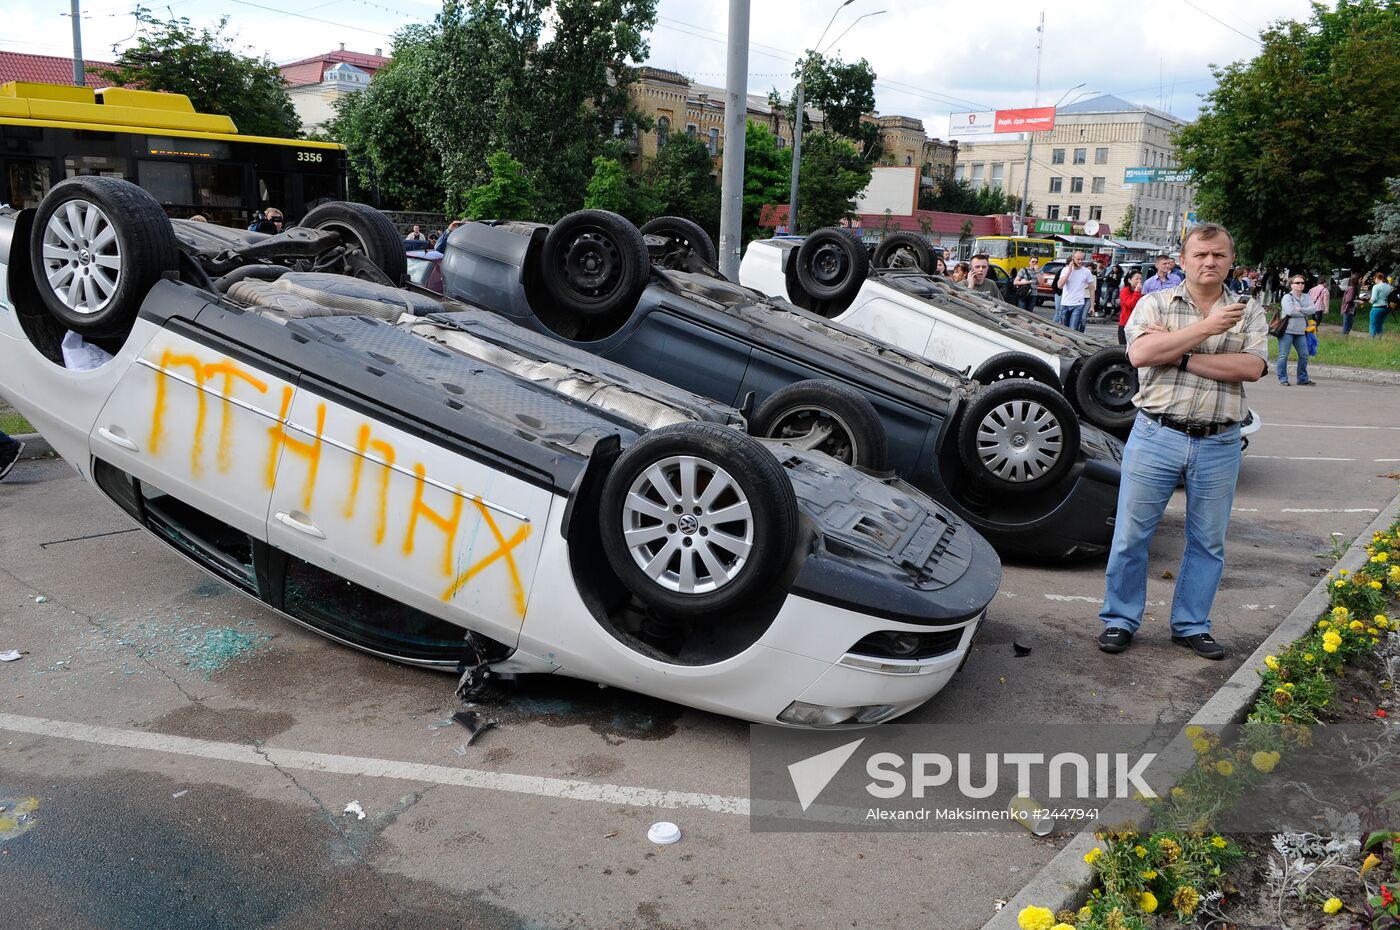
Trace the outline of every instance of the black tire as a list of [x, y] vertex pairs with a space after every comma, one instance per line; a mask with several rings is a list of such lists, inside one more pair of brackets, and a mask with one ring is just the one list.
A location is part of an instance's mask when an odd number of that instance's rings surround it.
[[[773, 586], [788, 564], [796, 545], [798, 513], [792, 483], [774, 456], [758, 442], [733, 429], [710, 424], [680, 423], [649, 431], [623, 453], [609, 473], [602, 491], [599, 518], [603, 551], [615, 573], [629, 591], [662, 616], [683, 620], [718, 615], [771, 595]], [[749, 516], [711, 523], [710, 515], [731, 510], [746, 503]], [[687, 499], [680, 472], [688, 461], [697, 471]], [[721, 474], [729, 479], [717, 497], [703, 503]], [[685, 592], [683, 571], [687, 562], [692, 566], [691, 591]], [[655, 483], [658, 473], [665, 483], [665, 490]], [[656, 564], [655, 579], [645, 568]]]
[[687, 250], [695, 254], [702, 262], [715, 269], [718, 265], [717, 251], [712, 240], [702, 227], [690, 220], [674, 216], [665, 216], [652, 219], [641, 226], [640, 231], [643, 236], [657, 236], [668, 240], [668, 253], [678, 250]]
[[401, 235], [392, 222], [380, 211], [368, 205], [346, 201], [332, 201], [310, 209], [299, 225], [304, 227], [336, 232], [347, 247], [358, 249], [397, 286], [407, 273], [407, 260]]
[[869, 257], [864, 246], [842, 229], [827, 228], [818, 230], [807, 237], [799, 248], [797, 259], [797, 275], [804, 289], [812, 298], [844, 304], [854, 299], [869, 274]]
[[981, 364], [972, 375], [972, 379], [986, 386], [1010, 379], [1030, 379], [1060, 391], [1061, 383], [1057, 375], [1048, 363], [1027, 354], [1018, 352], [1004, 352], [990, 357]]
[[1012, 379], [980, 389], [968, 403], [961, 418], [958, 435], [960, 460], [973, 478], [988, 489], [1008, 493], [1030, 493], [1051, 486], [1063, 478], [1077, 460], [1080, 444], [1080, 425], [1067, 399], [1056, 390], [1030, 380]]
[[925, 239], [918, 235], [910, 232], [896, 232], [885, 237], [876, 247], [872, 259], [873, 268], [914, 268], [925, 273], [932, 273], [934, 266], [932, 250]]
[[1132, 401], [1139, 387], [1137, 370], [1128, 359], [1125, 346], [1108, 346], [1099, 350], [1083, 361], [1072, 384], [1078, 407], [1088, 421], [1101, 428], [1115, 433], [1131, 428], [1138, 410]]
[[90, 339], [125, 339], [147, 294], [163, 274], [179, 270], [178, 248], [171, 224], [159, 203], [140, 187], [122, 180], [97, 176], [79, 176], [56, 184], [39, 204], [31, 235], [31, 268], [43, 305], [64, 327]]
[[584, 316], [595, 317], [632, 309], [648, 283], [651, 269], [648, 251], [642, 233], [623, 217], [607, 211], [583, 210], [566, 215], [551, 228], [542, 245], [540, 263], [541, 279], [547, 295], [565, 310]]
[[[758, 408], [748, 424], [751, 435], [781, 440], [802, 448], [811, 448], [829, 455], [847, 464], [875, 471], [885, 471], [888, 459], [888, 442], [883, 422], [871, 402], [856, 389], [838, 382], [811, 380], [791, 384], [773, 393]], [[802, 441], [819, 438], [812, 433], [819, 428], [829, 434], [814, 445]]]

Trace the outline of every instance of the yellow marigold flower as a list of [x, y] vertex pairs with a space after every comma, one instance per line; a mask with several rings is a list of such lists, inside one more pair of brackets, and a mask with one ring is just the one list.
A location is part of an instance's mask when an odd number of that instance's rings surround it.
[[1018, 926], [1023, 930], [1051, 930], [1056, 921], [1053, 912], [1046, 908], [1035, 906], [1028, 906], [1021, 911], [1018, 916]]
[[1208, 741], [1202, 738], [1198, 738], [1192, 742], [1192, 746], [1198, 754], [1206, 754], [1210, 749], [1210, 745]]
[[1384, 614], [1376, 614], [1373, 618], [1373, 623], [1379, 627], [1385, 627], [1388, 623], [1388, 617]]
[[1086, 863], [1091, 865], [1099, 859], [1102, 855], [1102, 849], [1096, 846], [1086, 853], [1083, 858]]
[[1172, 797], [1179, 798], [1185, 797], [1187, 793], [1184, 788], [1177, 786], [1171, 789], [1171, 793]]
[[1200, 895], [1195, 889], [1189, 886], [1181, 886], [1176, 889], [1172, 899], [1173, 906], [1183, 914], [1189, 914], [1193, 912], [1200, 902]]
[[1349, 629], [1354, 632], [1359, 632], [1363, 630], [1365, 626], [1360, 620], [1352, 620], [1349, 625]]
[[1279, 663], [1277, 658], [1272, 655], [1267, 655], [1264, 660], [1264, 664], [1271, 670], [1277, 671], [1279, 668]]
[[1228, 846], [1228, 842], [1222, 837], [1217, 835], [1212, 838], [1211, 845], [1218, 849], [1223, 849]]
[[1221, 775], [1225, 777], [1231, 776], [1234, 770], [1233, 765], [1229, 760], [1222, 760], [1214, 764], [1215, 770]]
[[1145, 891], [1139, 896], [1138, 903], [1140, 908], [1146, 913], [1153, 913], [1156, 909], [1158, 905], [1156, 897], [1149, 891]]
[[1140, 845], [1136, 845], [1133, 850], [1138, 858], [1143, 858], [1146, 856], [1147, 852], [1146, 848]]
[[1315, 655], [1310, 652], [1304, 654], [1303, 658], [1307, 663], [1311, 663], [1315, 661]]
[[1381, 581], [1369, 581], [1369, 586], [1373, 589], [1379, 590], [1383, 587]]
[[1341, 580], [1334, 581], [1334, 587], [1340, 588], [1345, 586], [1345, 582]]
[[1371, 640], [1371, 645], [1378, 645], [1379, 641], [1379, 639], [1375, 637], [1374, 636]]
[[1200, 725], [1191, 725], [1186, 728], [1185, 733], [1189, 739], [1194, 740], [1204, 735], [1205, 731]]
[[1317, 625], [1318, 629], [1325, 630], [1329, 628], [1331, 624], [1328, 620], [1324, 619], [1319, 621]]
[[1258, 771], [1262, 773], [1268, 773], [1272, 771], [1276, 765], [1276, 761], [1271, 753], [1263, 751], [1257, 751], [1251, 755], [1251, 765]]
[[1374, 556], [1373, 560], [1382, 564], [1388, 562], [1388, 553], [1384, 551], [1381, 551]]
[[1339, 898], [1331, 897], [1326, 900], [1322, 906], [1323, 912], [1330, 915], [1338, 913], [1341, 909], [1343, 904]]
[[1373, 639], [1378, 636], [1378, 629], [1374, 627], [1370, 627], [1366, 629], [1367, 634], [1373, 637]]
[[1170, 838], [1163, 838], [1158, 845], [1159, 849], [1168, 863], [1175, 863], [1181, 854], [1181, 848], [1177, 842]]
[[1077, 915], [1079, 922], [1087, 921], [1093, 914], [1092, 908], [1087, 905], [1080, 908]]
[[1341, 634], [1335, 630], [1330, 630], [1323, 636], [1324, 643], [1331, 643], [1335, 645], [1340, 645], [1342, 641]]
[[1341, 620], [1345, 620], [1349, 615], [1349, 609], [1341, 604], [1332, 609], [1331, 613], [1334, 619]]
[[1069, 924], [1061, 922], [1054, 925], [1050, 930], [1076, 930], [1073, 926]]
[[1140, 874], [1143, 880], [1151, 881], [1156, 878], [1158, 873], [1154, 870], [1149, 869], [1141, 872]]
[[1325, 652], [1329, 653], [1335, 653], [1339, 650], [1337, 644], [1330, 642], [1326, 642], [1323, 647]]

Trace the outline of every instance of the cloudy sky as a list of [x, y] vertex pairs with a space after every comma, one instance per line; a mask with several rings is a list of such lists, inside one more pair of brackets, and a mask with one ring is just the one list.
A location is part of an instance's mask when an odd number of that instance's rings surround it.
[[[1075, 84], [1192, 118], [1213, 82], [1208, 66], [1253, 57], [1259, 30], [1279, 18], [1304, 19], [1310, 14], [1308, 0], [1163, 0], [1153, 3], [1088, 0], [1055, 6], [1029, 0], [1006, 0], [992, 8], [946, 0], [854, 0], [838, 12], [842, 0], [752, 0], [749, 91], [790, 90], [792, 63], [803, 49], [814, 46], [835, 12], [837, 17], [822, 44], [846, 59], [867, 58], [877, 72], [877, 106], [881, 113], [920, 117], [931, 135], [946, 135], [949, 112], [1032, 105], [1035, 100], [1037, 21], [1044, 10], [1045, 27], [1039, 103], [1049, 105]], [[355, 51], [389, 50], [393, 32], [408, 21], [429, 20], [440, 6], [428, 0], [194, 0], [145, 0], [155, 13], [186, 17], [199, 26], [227, 15], [240, 44], [282, 63], [344, 46]], [[723, 85], [729, 0], [659, 0], [659, 20], [651, 38], [651, 64], [682, 72], [703, 83]], [[70, 5], [49, 0], [0, 0], [0, 15], [7, 26], [0, 50], [72, 55]], [[85, 58], [108, 58], [131, 42], [134, 30], [133, 5], [112, 0], [84, 0], [83, 39]]]

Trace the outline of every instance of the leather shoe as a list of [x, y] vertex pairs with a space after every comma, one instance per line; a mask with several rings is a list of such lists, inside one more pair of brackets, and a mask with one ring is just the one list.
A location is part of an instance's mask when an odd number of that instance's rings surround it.
[[1200, 657], [1212, 660], [1222, 660], [1225, 656], [1225, 650], [1213, 638], [1209, 633], [1200, 633], [1187, 636], [1173, 636], [1172, 641], [1177, 644], [1192, 649]]
[[1102, 632], [1097, 641], [1100, 649], [1108, 653], [1121, 653], [1128, 649], [1133, 636], [1131, 632], [1125, 629], [1116, 627], [1108, 627]]

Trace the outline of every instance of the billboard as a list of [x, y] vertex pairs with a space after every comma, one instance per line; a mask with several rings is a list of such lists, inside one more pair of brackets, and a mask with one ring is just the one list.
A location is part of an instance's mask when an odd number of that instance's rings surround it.
[[873, 168], [870, 184], [858, 195], [856, 212], [863, 214], [881, 214], [887, 211], [896, 216], [908, 216], [914, 214], [918, 197], [920, 168], [912, 166], [883, 166]]
[[1168, 183], [1190, 183], [1193, 179], [1193, 172], [1181, 169], [1155, 167], [1132, 167], [1124, 169], [1124, 184], [1138, 184], [1159, 182]]
[[992, 135], [995, 131], [996, 111], [977, 111], [977, 112], [950, 113], [949, 128], [949, 137], [961, 139], [976, 136], [985, 136]]
[[998, 110], [995, 114], [995, 133], [1015, 133], [1051, 131], [1054, 127], [1055, 107], [1050, 107], [1029, 108]]

